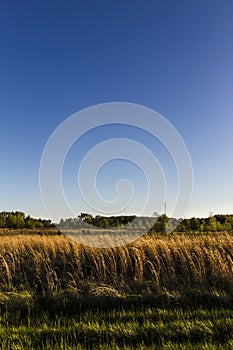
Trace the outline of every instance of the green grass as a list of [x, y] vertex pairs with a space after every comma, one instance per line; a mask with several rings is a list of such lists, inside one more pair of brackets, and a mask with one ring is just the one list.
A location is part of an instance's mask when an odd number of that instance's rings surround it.
[[80, 300], [74, 299], [54, 298], [50, 300], [40, 299], [34, 300], [27, 294], [23, 294], [17, 298], [17, 294], [7, 295], [7, 299], [1, 302], [0, 333], [0, 349], [18, 350], [25, 349], [31, 350], [40, 349], [141, 349], [233, 349], [233, 315], [231, 302], [227, 308], [220, 303], [218, 307], [209, 305], [205, 306], [203, 300], [194, 306], [181, 304], [177, 301], [175, 307], [174, 300], [164, 299], [163, 306], [159, 306], [159, 299], [143, 299], [139, 303], [137, 298], [132, 299], [104, 298], [93, 298]]

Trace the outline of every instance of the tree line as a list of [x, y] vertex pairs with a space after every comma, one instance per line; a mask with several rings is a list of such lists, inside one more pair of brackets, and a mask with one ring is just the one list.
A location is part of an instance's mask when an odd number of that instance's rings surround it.
[[38, 228], [45, 228], [54, 227], [55, 225], [49, 220], [39, 218], [39, 219], [32, 218], [30, 215], [26, 216], [23, 212], [17, 211], [13, 212], [2, 211], [4, 212], [0, 212], [0, 227], [3, 228], [10, 228], [14, 229], [23, 228], [27, 228], [31, 229]]
[[109, 217], [97, 215], [95, 217], [88, 213], [82, 213], [76, 218], [61, 219], [59, 225], [57, 225], [61, 228], [71, 228], [76, 229], [85, 227], [85, 224], [101, 228], [107, 228], [122, 227], [134, 221], [137, 217], [136, 215], [128, 216], [113, 216]]
[[[130, 224], [130, 227], [147, 229], [151, 233], [166, 233], [168, 230], [171, 231], [175, 228], [175, 232], [191, 233], [194, 232], [202, 232], [233, 231], [233, 215], [223, 215], [219, 214], [205, 218], [197, 218], [193, 217], [188, 219], [183, 219], [170, 218], [164, 214], [159, 216], [159, 215], [155, 213], [154, 217], [138, 217], [135, 215], [110, 216], [110, 217], [98, 215], [94, 216], [88, 213], [82, 213], [75, 218], [61, 219], [59, 224], [55, 225], [60, 229], [65, 228], [78, 229], [84, 228], [86, 224], [96, 227], [103, 228], [124, 228], [126, 224]], [[40, 219], [32, 218], [29, 214], [27, 217], [24, 213], [19, 211], [11, 212], [3, 211], [5, 212], [0, 212], [0, 228], [10, 228], [14, 229], [21, 228], [27, 228], [31, 229], [36, 228], [44, 228], [55, 227], [51, 220], [38, 218]]]
[[123, 227], [128, 224], [131, 223], [130, 227], [141, 228], [148, 228], [149, 233], [165, 233], [174, 229], [177, 232], [189, 233], [194, 232], [204, 232], [229, 231], [233, 230], [233, 215], [223, 215], [219, 214], [205, 218], [198, 218], [194, 217], [187, 219], [183, 219], [169, 218], [166, 214], [161, 215], [155, 214], [154, 217], [137, 217], [136, 215], [126, 216], [125, 215], [119, 216], [112, 216], [108, 217], [99, 215], [95, 216], [88, 213], [82, 213], [76, 218], [61, 219], [60, 223], [58, 224], [59, 228], [70, 228], [74, 229], [83, 228], [85, 223], [95, 227], [106, 228]]
[[217, 214], [218, 215], [210, 216], [207, 218], [195, 218], [195, 217], [188, 219], [184, 219], [176, 229], [180, 232], [193, 232], [224, 231], [232, 231], [233, 229], [233, 215], [229, 215]]

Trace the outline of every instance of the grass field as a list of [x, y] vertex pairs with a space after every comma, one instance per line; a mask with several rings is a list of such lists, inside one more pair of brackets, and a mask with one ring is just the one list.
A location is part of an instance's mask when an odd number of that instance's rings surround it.
[[141, 238], [135, 242], [122, 247], [100, 249], [83, 246], [63, 236], [15, 235], [0, 237], [0, 305], [1, 310], [0, 325], [0, 349], [151, 349], [233, 349], [233, 237], [225, 233], [209, 235], [175, 235], [171, 237], [162, 236]]
[[[61, 307], [52, 314], [52, 309], [38, 311], [32, 308], [30, 311], [23, 308], [13, 313], [9, 310], [0, 318], [1, 326], [0, 338], [2, 349], [154, 349], [158, 348], [165, 349], [233, 349], [233, 317], [231, 309], [222, 307], [216, 308], [207, 308], [203, 306], [195, 307], [173, 307], [168, 303], [166, 308], [155, 306], [151, 303], [145, 303], [128, 302], [128, 305], [111, 300], [105, 299], [97, 306], [97, 301], [89, 301], [89, 305], [73, 305], [72, 309]], [[111, 305], [106, 307], [107, 302]]]

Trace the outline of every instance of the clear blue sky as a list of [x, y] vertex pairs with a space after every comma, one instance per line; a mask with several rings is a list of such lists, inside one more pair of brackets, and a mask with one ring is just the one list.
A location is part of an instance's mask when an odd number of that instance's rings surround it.
[[[151, 107], [166, 117], [177, 129], [186, 143], [192, 159], [194, 171], [194, 187], [193, 196], [187, 216], [208, 216], [210, 210], [216, 213], [233, 213], [233, 39], [233, 0], [201, 0], [189, 1], [185, 0], [85, 1], [3, 1], [0, 5], [0, 116], [1, 120], [0, 137], [0, 162], [1, 166], [0, 181], [0, 210], [21, 210], [33, 216], [47, 217], [40, 197], [38, 176], [41, 155], [46, 142], [53, 131], [64, 119], [81, 109], [99, 103], [115, 101], [131, 102]], [[99, 138], [93, 134], [85, 142], [90, 145]], [[144, 134], [135, 134], [148, 145], [150, 141]], [[67, 164], [65, 183], [69, 184], [69, 168]], [[118, 135], [127, 134], [126, 129], [118, 130]], [[111, 176], [111, 171], [104, 169], [106, 176]], [[72, 194], [72, 187], [68, 185], [67, 192]], [[136, 179], [140, 183], [141, 173]], [[114, 164], [112, 173], [117, 172]], [[106, 137], [103, 129], [102, 140]], [[83, 209], [77, 205], [77, 210]]]

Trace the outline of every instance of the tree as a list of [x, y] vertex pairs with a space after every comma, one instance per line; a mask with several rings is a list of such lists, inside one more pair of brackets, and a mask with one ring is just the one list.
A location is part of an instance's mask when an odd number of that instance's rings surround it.
[[93, 221], [93, 216], [91, 214], [87, 213], [81, 213], [78, 217], [80, 220], [85, 222], [89, 224], [91, 224]]
[[212, 216], [208, 218], [208, 222], [206, 226], [206, 230], [209, 231], [216, 231], [218, 226], [217, 223], [217, 221], [215, 217]]
[[192, 218], [191, 218], [189, 222], [189, 226], [192, 231], [198, 231], [199, 229], [200, 224], [198, 219], [194, 217]]

